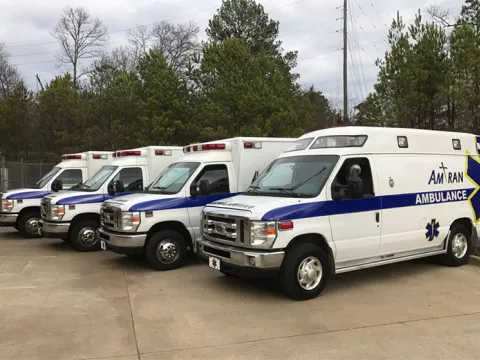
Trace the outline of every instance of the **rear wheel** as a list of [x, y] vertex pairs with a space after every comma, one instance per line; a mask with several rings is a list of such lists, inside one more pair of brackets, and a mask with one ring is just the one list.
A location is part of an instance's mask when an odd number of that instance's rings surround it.
[[24, 238], [36, 238], [40, 237], [38, 232], [40, 216], [40, 212], [33, 211], [22, 214], [18, 222], [18, 227], [17, 225], [18, 230]]
[[471, 249], [471, 239], [470, 232], [462, 225], [458, 224], [452, 226], [448, 240], [447, 247], [447, 253], [441, 256], [440, 259], [441, 263], [445, 265], [454, 267], [463, 265], [468, 262]]
[[157, 270], [172, 270], [180, 267], [184, 261], [187, 250], [187, 243], [181, 234], [172, 230], [162, 230], [151, 237], [148, 242], [145, 249], [145, 256], [151, 267]]
[[69, 241], [76, 250], [81, 252], [96, 251], [100, 250], [100, 243], [96, 236], [96, 231], [100, 226], [99, 222], [94, 220], [83, 220], [74, 225], [73, 226], [70, 236], [70, 241]]
[[329, 275], [327, 256], [321, 248], [312, 244], [305, 243], [296, 245], [287, 251], [281, 270], [280, 277], [280, 283], [283, 290], [288, 296], [295, 300], [307, 300], [317, 297], [321, 292], [325, 286]]

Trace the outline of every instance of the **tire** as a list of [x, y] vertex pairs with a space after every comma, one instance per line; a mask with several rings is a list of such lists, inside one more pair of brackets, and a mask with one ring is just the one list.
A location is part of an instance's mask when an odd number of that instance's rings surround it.
[[[153, 269], [162, 271], [167, 270], [171, 270], [179, 268], [182, 264], [185, 258], [187, 251], [187, 244], [183, 236], [178, 232], [170, 230], [163, 230], [153, 235], [149, 240], [145, 248], [145, 256], [148, 262]], [[159, 250], [162, 246], [163, 251]]]
[[[280, 284], [283, 291], [291, 298], [295, 300], [307, 300], [317, 297], [323, 290], [330, 274], [327, 255], [321, 248], [312, 244], [305, 243], [296, 245], [287, 251], [285, 258], [283, 262], [280, 274]], [[318, 270], [313, 269], [311, 274], [305, 273], [305, 276], [312, 276], [311, 288], [302, 287], [298, 278], [300, 267], [308, 264], [311, 260], [314, 266], [317, 261]]]
[[95, 220], [83, 220], [73, 225], [68, 242], [70, 242], [77, 251], [84, 252], [96, 251], [100, 250], [100, 242], [96, 236], [96, 231], [100, 226], [99, 222]]
[[31, 211], [23, 214], [20, 218], [18, 222], [18, 230], [24, 238], [39, 238], [40, 236], [38, 233], [38, 222], [41, 217], [40, 212]]
[[447, 254], [440, 256], [440, 262], [444, 265], [452, 267], [455, 267], [464, 265], [468, 262], [471, 250], [471, 237], [470, 232], [462, 225], [458, 224], [452, 226], [448, 239], [447, 248]]

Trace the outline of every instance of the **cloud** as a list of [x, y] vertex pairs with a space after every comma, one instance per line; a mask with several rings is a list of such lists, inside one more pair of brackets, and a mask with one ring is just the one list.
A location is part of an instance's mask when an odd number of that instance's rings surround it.
[[[341, 0], [259, 0], [272, 19], [280, 21], [280, 36], [285, 50], [298, 50], [298, 67], [294, 70], [300, 74], [300, 83], [304, 86], [313, 86], [341, 105], [342, 94], [343, 58], [342, 15]], [[435, 2], [443, 8], [459, 13], [463, 0], [405, 0], [399, 1], [371, 0], [348, 0], [352, 21], [348, 23], [350, 47], [349, 64], [349, 96], [352, 105], [364, 98], [372, 88], [376, 80], [377, 69], [373, 62], [388, 49], [386, 42], [387, 29], [398, 9], [405, 22], [410, 23], [419, 8], [423, 9]], [[0, 42], [5, 44], [11, 55], [11, 62], [17, 66], [28, 86], [33, 89], [37, 88], [35, 76], [38, 72], [44, 84], [66, 68], [56, 66], [55, 53], [60, 49], [50, 34], [61, 14], [65, 2], [58, 0], [16, 0], [9, 5], [2, 5]], [[124, 44], [127, 30], [138, 25], [149, 25], [162, 20], [177, 22], [195, 21], [201, 29], [200, 39], [207, 39], [204, 31], [211, 17], [221, 5], [221, 0], [104, 0], [71, 0], [67, 5], [85, 7], [93, 16], [101, 19], [109, 31], [109, 49]]]

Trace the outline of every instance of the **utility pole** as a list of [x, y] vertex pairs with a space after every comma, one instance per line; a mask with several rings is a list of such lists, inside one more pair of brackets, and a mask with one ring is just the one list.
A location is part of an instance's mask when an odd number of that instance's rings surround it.
[[348, 124], [348, 81], [347, 74], [348, 76], [347, 59], [347, 22], [348, 24], [347, 15], [347, 4], [348, 0], [344, 0], [343, 11], [343, 100], [344, 104], [343, 109], [343, 120], [344, 126]]

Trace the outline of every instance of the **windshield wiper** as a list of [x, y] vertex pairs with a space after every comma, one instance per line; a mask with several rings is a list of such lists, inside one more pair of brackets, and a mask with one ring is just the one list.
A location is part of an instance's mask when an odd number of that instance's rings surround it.
[[295, 197], [299, 197], [300, 195], [295, 192], [293, 188], [288, 188], [276, 187], [272, 187], [274, 188], [269, 188], [269, 190], [278, 191], [290, 194], [294, 196]]

